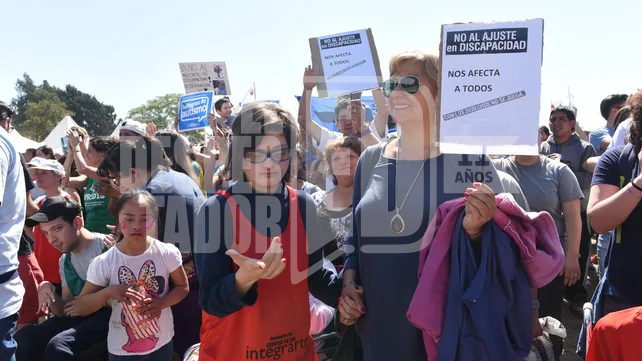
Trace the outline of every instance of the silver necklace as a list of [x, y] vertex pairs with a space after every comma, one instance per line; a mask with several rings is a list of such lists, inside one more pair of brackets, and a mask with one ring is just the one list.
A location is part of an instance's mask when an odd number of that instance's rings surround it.
[[392, 218], [390, 224], [391, 230], [395, 233], [402, 233], [405, 227], [405, 223], [402, 216], [400, 215], [400, 211], [403, 207], [413, 187], [424, 168], [425, 160], [422, 164], [401, 204], [401, 206], [397, 206], [398, 192], [398, 181], [399, 165], [400, 141], [396, 156], [395, 183], [395, 214]]

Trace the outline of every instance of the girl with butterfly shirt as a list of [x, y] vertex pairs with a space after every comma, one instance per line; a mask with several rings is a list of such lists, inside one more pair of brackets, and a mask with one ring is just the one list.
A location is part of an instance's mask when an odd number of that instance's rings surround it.
[[[158, 208], [152, 194], [142, 190], [132, 190], [122, 195], [115, 204], [122, 239], [112, 249], [93, 260], [89, 267], [86, 283], [80, 295], [79, 302], [83, 303], [83, 308], [92, 311], [110, 301], [112, 309], [108, 338], [109, 360], [133, 360], [166, 361], [172, 360], [173, 351], [172, 340], [174, 335], [173, 316], [170, 307], [181, 301], [189, 292], [187, 277], [182, 265], [181, 252], [172, 244], [164, 243], [150, 236], [156, 234], [158, 218]], [[170, 278], [174, 288], [168, 287]]]

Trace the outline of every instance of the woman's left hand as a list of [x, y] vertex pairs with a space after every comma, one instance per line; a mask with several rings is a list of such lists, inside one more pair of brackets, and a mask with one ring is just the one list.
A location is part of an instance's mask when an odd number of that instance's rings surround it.
[[72, 130], [68, 132], [68, 140], [70, 144], [73, 148], [77, 147], [80, 143], [81, 140], [80, 137], [75, 131]]
[[467, 188], [465, 195], [465, 216], [463, 222], [463, 226], [469, 236], [475, 239], [481, 232], [481, 230], [484, 225], [493, 218], [496, 212], [496, 204], [495, 195], [492, 189], [484, 184], [477, 182], [473, 184], [473, 188]]

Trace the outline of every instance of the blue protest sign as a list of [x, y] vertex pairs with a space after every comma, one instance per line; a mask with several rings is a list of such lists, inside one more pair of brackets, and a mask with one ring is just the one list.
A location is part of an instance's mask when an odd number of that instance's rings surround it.
[[199, 92], [182, 96], [179, 103], [179, 114], [178, 131], [180, 132], [210, 127], [209, 126], [208, 117], [211, 112], [213, 101], [213, 92]]

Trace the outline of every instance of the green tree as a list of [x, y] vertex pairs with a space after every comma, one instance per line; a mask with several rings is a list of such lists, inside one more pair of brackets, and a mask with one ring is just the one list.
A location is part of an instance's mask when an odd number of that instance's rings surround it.
[[[182, 94], [173, 93], [157, 97], [140, 106], [129, 111], [127, 118], [144, 123], [154, 123], [159, 130], [169, 128], [178, 117], [178, 107]], [[187, 137], [194, 137], [199, 144], [205, 141], [205, 132], [202, 130], [193, 131], [183, 132], [181, 133]]]
[[[25, 73], [22, 79], [17, 80], [16, 85], [17, 97], [12, 101], [12, 105], [17, 113], [11, 118], [16, 127], [22, 134], [31, 131], [25, 129], [25, 124], [29, 119], [26, 114], [28, 105], [45, 100], [53, 102], [62, 102], [68, 110], [75, 114], [74, 120], [79, 125], [85, 128], [91, 136], [111, 134], [116, 125], [116, 117], [113, 106], [107, 105], [100, 102], [93, 96], [82, 92], [72, 85], [68, 85], [63, 89], [58, 88], [49, 84], [45, 79], [41, 85], [35, 84], [28, 74]], [[59, 118], [54, 125], [62, 119], [63, 118]]]
[[59, 100], [44, 99], [36, 102], [30, 102], [27, 104], [23, 115], [28, 120], [22, 121], [22, 134], [27, 137], [35, 140], [39, 142], [44, 140], [49, 133], [58, 123], [62, 119], [68, 115], [73, 117], [74, 113], [66, 109], [66, 104]]
[[181, 94], [165, 94], [167, 95], [157, 97], [140, 106], [129, 111], [128, 118], [144, 123], [154, 123], [158, 129], [166, 129], [172, 124], [178, 115], [178, 105], [180, 100]]
[[66, 104], [67, 108], [75, 113], [74, 119], [76, 123], [86, 129], [91, 136], [109, 135], [116, 126], [116, 117], [114, 106], [104, 104], [97, 100], [96, 97], [83, 92], [71, 85], [67, 85], [64, 89], [57, 89], [57, 94]]

